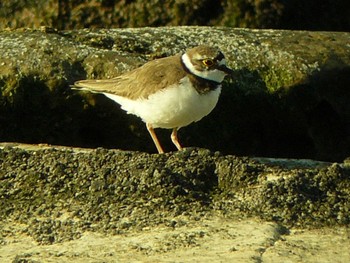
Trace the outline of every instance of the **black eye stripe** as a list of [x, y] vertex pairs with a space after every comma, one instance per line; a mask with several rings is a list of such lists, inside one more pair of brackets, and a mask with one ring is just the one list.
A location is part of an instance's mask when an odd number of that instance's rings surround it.
[[225, 58], [222, 52], [218, 52], [217, 56], [212, 59], [212, 58], [201, 59], [198, 61], [200, 61], [207, 66], [210, 66], [221, 61], [221, 60], [225, 59]]
[[213, 59], [204, 59], [208, 61], [209, 60], [213, 62], [214, 63], [218, 63], [216, 62], [223, 60], [221, 59], [225, 59], [224, 55], [220, 52], [219, 52], [217, 56]]
[[224, 53], [218, 52], [220, 53], [216, 56], [215, 60], [217, 61], [220, 61], [225, 58], [223, 54]]

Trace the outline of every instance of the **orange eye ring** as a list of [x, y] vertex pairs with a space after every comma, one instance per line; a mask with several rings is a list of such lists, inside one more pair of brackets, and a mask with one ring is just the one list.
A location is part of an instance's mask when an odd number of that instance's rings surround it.
[[209, 67], [213, 65], [214, 63], [215, 62], [211, 59], [204, 59], [202, 62], [205, 66]]

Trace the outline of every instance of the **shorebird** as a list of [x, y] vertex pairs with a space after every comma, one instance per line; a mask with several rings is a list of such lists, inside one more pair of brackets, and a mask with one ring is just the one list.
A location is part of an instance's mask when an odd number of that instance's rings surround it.
[[226, 61], [222, 52], [217, 48], [205, 45], [201, 45], [196, 47], [189, 49], [185, 53], [158, 59], [149, 62], [140, 67], [112, 79], [90, 80], [81, 80], [74, 83], [75, 88], [103, 94], [108, 98], [121, 105], [122, 109], [141, 118], [146, 124], [148, 130], [159, 153], [165, 153], [153, 129], [160, 128], [172, 129], [171, 139], [178, 150], [183, 149], [178, 139], [177, 133], [180, 128], [188, 125], [193, 122], [197, 122], [212, 111], [216, 105], [221, 91], [221, 84], [226, 76], [234, 72], [226, 66]]

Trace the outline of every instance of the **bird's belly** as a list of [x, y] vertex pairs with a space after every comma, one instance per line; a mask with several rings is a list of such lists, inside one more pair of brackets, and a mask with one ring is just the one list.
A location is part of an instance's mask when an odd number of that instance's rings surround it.
[[127, 112], [141, 117], [143, 121], [150, 124], [155, 128], [168, 128], [183, 127], [189, 125], [190, 123], [198, 121], [208, 114], [213, 110], [217, 103], [221, 90], [220, 86], [216, 89], [204, 94], [199, 94], [190, 84], [190, 82], [185, 80], [181, 82], [182, 84], [178, 86], [173, 86], [162, 90], [156, 93], [151, 95], [146, 99], [132, 100], [109, 94], [105, 94], [106, 96], [120, 104]]

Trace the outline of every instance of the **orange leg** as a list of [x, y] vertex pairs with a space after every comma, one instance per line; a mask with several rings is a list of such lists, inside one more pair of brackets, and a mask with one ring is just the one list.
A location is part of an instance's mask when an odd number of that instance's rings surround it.
[[171, 139], [173, 143], [176, 147], [178, 150], [182, 150], [183, 149], [178, 140], [177, 134], [177, 130], [179, 129], [175, 128], [174, 128], [171, 134]]
[[164, 151], [161, 145], [160, 144], [160, 143], [152, 126], [148, 123], [146, 123], [146, 125], [147, 129], [150, 134], [155, 145], [159, 153], [164, 153]]

